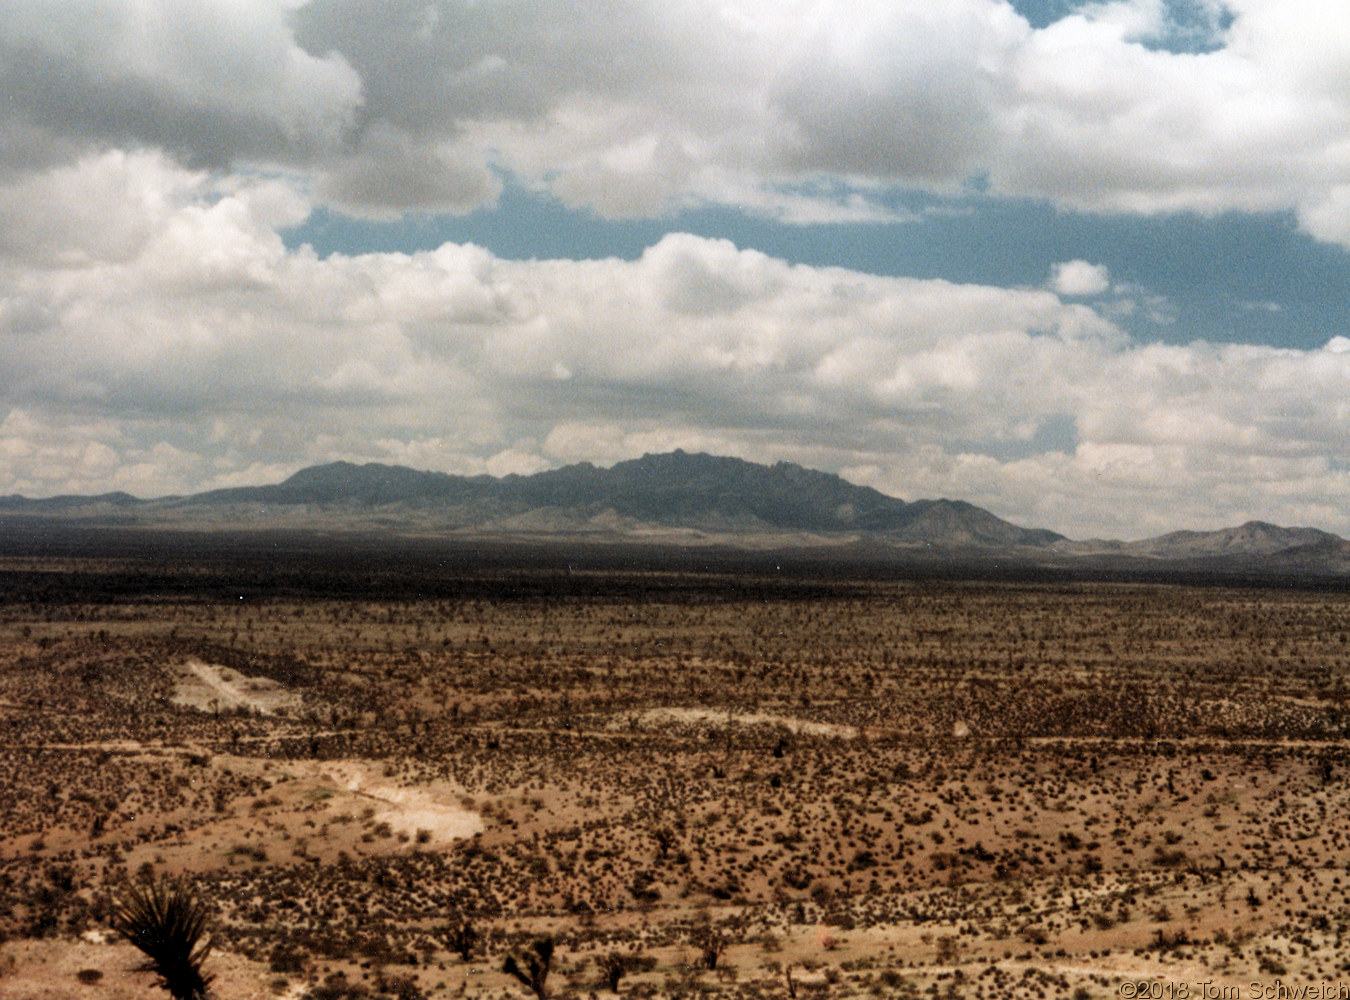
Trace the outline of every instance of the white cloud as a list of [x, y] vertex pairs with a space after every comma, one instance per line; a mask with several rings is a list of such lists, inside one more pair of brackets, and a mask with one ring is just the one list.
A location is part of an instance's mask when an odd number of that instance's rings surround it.
[[392, 218], [409, 211], [425, 212], [464, 211], [493, 202], [501, 191], [501, 183], [484, 162], [480, 153], [448, 143], [438, 145], [410, 135], [379, 121], [371, 125], [360, 138], [353, 154], [342, 158], [319, 178], [316, 194], [330, 204], [353, 214]]
[[92, 189], [117, 192], [69, 231], [53, 227], [27, 251], [12, 241], [0, 263], [0, 493], [100, 492], [120, 488], [151, 495], [277, 478], [300, 465], [337, 458], [390, 461], [463, 472], [524, 471], [581, 459], [608, 461], [676, 447], [859, 471], [872, 484], [907, 498], [942, 495], [967, 498], [1014, 520], [1082, 535], [1137, 535], [1180, 524], [1209, 526], [1256, 517], [1350, 531], [1343, 504], [1350, 446], [1350, 354], [1342, 336], [1313, 351], [1234, 345], [1133, 344], [1102, 313], [1046, 289], [1006, 289], [803, 266], [693, 235], [668, 235], [635, 261], [507, 261], [476, 247], [449, 244], [425, 253], [319, 257], [285, 250], [276, 230], [304, 215], [308, 202], [277, 178], [215, 179], [151, 155], [108, 154], [0, 189], [0, 210], [25, 226], [21, 196], [74, 171]]
[[[288, 21], [294, 3], [289, 0], [202, 0], [187, 4], [166, 0], [93, 0], [75, 6], [62, 0], [28, 0], [8, 8], [0, 28], [0, 89], [8, 99], [0, 108], [0, 131], [17, 128], [45, 141], [54, 156], [66, 149], [108, 144], [160, 146], [194, 162], [222, 165], [257, 157], [289, 159], [334, 147], [352, 123], [361, 99], [361, 81], [340, 54], [330, 51], [316, 56], [297, 45]], [[21, 148], [0, 146], [0, 166], [32, 160]]]
[[0, 255], [23, 258], [30, 263], [77, 264], [98, 260], [117, 261], [133, 258], [168, 220], [175, 208], [205, 188], [204, 175], [182, 171], [159, 153], [113, 151], [41, 173], [25, 174], [9, 186], [0, 187]]
[[975, 177], [995, 196], [1043, 197], [1063, 207], [1112, 212], [1292, 211], [1318, 239], [1350, 245], [1350, 154], [1350, 31], [1339, 5], [1323, 0], [1228, 0], [1232, 23], [1219, 32], [1220, 4], [1206, 0], [1212, 47], [1202, 52], [1171, 51], [1154, 43], [1195, 27], [1173, 24], [1162, 0], [1119, 0], [1091, 5], [1036, 31], [1004, 0], [688, 0], [678, 5], [647, 0], [451, 4], [434, 0], [100, 1], [79, 5], [39, 0], [15, 6], [0, 26], [0, 170], [29, 171], [111, 147], [163, 149], [179, 161], [222, 169], [244, 165], [300, 171], [318, 200], [381, 217], [404, 211], [463, 211], [495, 200], [503, 172], [605, 216], [655, 215], [689, 204], [729, 202], [792, 222], [889, 218], [876, 193], [893, 184], [959, 193]]
[[[879, 211], [866, 197], [876, 185], [899, 184], [954, 192], [972, 177], [985, 177], [992, 194], [1043, 197], [1066, 207], [1121, 212], [1292, 210], [1317, 238], [1345, 243], [1350, 217], [1339, 190], [1350, 184], [1350, 161], [1343, 138], [1350, 126], [1349, 46], [1339, 9], [1320, 0], [1232, 0], [1233, 24], [1202, 54], [1148, 46], [1174, 29], [1160, 0], [1099, 3], [1035, 31], [1003, 0], [798, 2], [577, 3], [503, 8], [490, 4], [446, 8], [428, 29], [424, 4], [339, 0], [300, 11], [301, 37], [314, 51], [339, 51], [362, 75], [367, 128], [391, 127], [420, 149], [428, 184], [455, 190], [444, 202], [461, 206], [495, 197], [480, 179], [489, 162], [552, 190], [570, 204], [614, 216], [652, 215], [700, 201], [726, 201], [789, 220], [854, 219]], [[400, 157], [389, 157], [388, 202], [370, 201], [374, 210], [398, 204]], [[809, 190], [822, 177], [844, 183], [856, 196], [843, 198], [828, 184]], [[380, 187], [377, 161], [365, 177], [371, 190]], [[337, 177], [354, 168], [332, 160]]]
[[1086, 297], [1098, 295], [1110, 289], [1109, 269], [1102, 265], [1094, 265], [1082, 260], [1075, 260], [1056, 264], [1052, 268], [1049, 287], [1059, 295], [1070, 297]]

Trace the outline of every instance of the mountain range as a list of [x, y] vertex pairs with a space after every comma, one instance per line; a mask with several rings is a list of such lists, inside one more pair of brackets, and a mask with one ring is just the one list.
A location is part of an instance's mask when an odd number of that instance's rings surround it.
[[677, 450], [602, 467], [583, 463], [526, 476], [459, 476], [390, 465], [337, 462], [306, 468], [274, 485], [220, 489], [188, 496], [139, 499], [125, 493], [31, 499], [20, 496], [0, 497], [0, 519], [40, 518], [80, 524], [199, 530], [281, 529], [376, 532], [458, 538], [618, 542], [762, 549], [823, 549], [900, 560], [1012, 561], [1020, 564], [1100, 568], [1163, 567], [1324, 575], [1350, 574], [1350, 542], [1315, 528], [1284, 528], [1259, 521], [1212, 532], [1178, 531], [1140, 541], [1074, 541], [1053, 531], [1017, 526], [965, 501], [944, 499], [905, 501], [827, 473], [784, 462], [771, 465]]

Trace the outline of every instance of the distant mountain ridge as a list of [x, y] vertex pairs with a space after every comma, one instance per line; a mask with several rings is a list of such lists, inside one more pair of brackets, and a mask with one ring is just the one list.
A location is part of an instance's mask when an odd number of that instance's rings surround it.
[[1055, 544], [1058, 550], [1069, 554], [1086, 555], [1109, 553], [1148, 558], [1177, 559], [1201, 559], [1237, 556], [1248, 557], [1264, 557], [1310, 549], [1326, 549], [1350, 544], [1332, 533], [1309, 527], [1283, 527], [1254, 519], [1238, 526], [1208, 531], [1180, 530], [1132, 542], [1095, 540], [1083, 541], [1066, 541]]
[[1240, 526], [1208, 532], [1192, 531], [1174, 531], [1155, 538], [1133, 543], [1132, 550], [1152, 554], [1208, 556], [1239, 552], [1251, 555], [1268, 555], [1298, 547], [1343, 541], [1331, 533], [1312, 528], [1287, 528], [1260, 521], [1250, 521]]
[[1040, 565], [1140, 566], [1165, 564], [1240, 569], [1259, 565], [1291, 572], [1350, 573], [1350, 542], [1314, 528], [1286, 528], [1258, 521], [1211, 532], [1177, 531], [1142, 541], [1073, 541], [1053, 531], [1017, 526], [965, 501], [945, 499], [905, 501], [831, 474], [784, 461], [770, 466], [735, 458], [677, 451], [620, 462], [606, 469], [585, 462], [531, 475], [461, 476], [394, 465], [334, 462], [302, 469], [278, 484], [220, 489], [189, 496], [141, 500], [124, 493], [32, 500], [16, 496], [0, 498], [0, 517], [7, 513], [93, 523], [186, 528], [359, 530], [456, 537], [574, 539], [769, 548], [852, 546], [857, 551], [997, 560], [1004, 557]]
[[477, 514], [489, 520], [523, 516], [536, 511], [570, 512], [573, 519], [608, 515], [639, 524], [714, 530], [886, 533], [907, 541], [932, 542], [935, 534], [956, 537], [961, 544], [1046, 546], [1064, 537], [1053, 532], [1018, 527], [964, 501], [925, 500], [909, 503], [827, 473], [784, 462], [768, 466], [738, 459], [677, 451], [617, 463], [607, 470], [585, 462], [531, 475], [464, 477], [387, 465], [338, 462], [303, 469], [278, 485], [217, 490], [187, 499], [199, 503], [342, 504], [458, 508], [469, 521]]

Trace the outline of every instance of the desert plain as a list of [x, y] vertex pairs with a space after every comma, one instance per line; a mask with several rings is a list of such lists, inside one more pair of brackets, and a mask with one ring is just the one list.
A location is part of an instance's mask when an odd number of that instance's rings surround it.
[[1350, 591], [1333, 582], [897, 572], [722, 557], [668, 559], [616, 550], [547, 553], [283, 536], [227, 545], [185, 537], [0, 547], [0, 999], [163, 997], [134, 948], [109, 930], [109, 905], [123, 886], [174, 880], [210, 907], [214, 948], [204, 964], [220, 1000], [533, 996], [502, 964], [543, 938], [554, 944], [544, 991], [551, 997], [1253, 997], [1350, 995]]

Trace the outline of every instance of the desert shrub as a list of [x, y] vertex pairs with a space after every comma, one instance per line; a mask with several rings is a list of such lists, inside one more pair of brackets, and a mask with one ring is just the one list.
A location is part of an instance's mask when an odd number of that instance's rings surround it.
[[304, 994], [302, 1000], [365, 1000], [369, 995], [369, 989], [362, 983], [350, 983], [344, 973], [332, 973], [320, 984], [314, 987]]
[[291, 944], [284, 942], [278, 944], [273, 948], [269, 957], [269, 966], [271, 971], [283, 973], [300, 973], [304, 971], [306, 966], [306, 956], [303, 951]]

